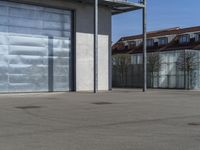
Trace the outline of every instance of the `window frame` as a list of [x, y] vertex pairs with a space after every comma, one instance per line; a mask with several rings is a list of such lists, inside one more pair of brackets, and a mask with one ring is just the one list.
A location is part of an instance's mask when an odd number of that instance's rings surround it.
[[[168, 43], [168, 37], [162, 37], [158, 39], [158, 45], [161, 46], [169, 44]], [[161, 41], [162, 41], [162, 42], [161, 43]], [[164, 42], [163, 43], [163, 41], [164, 41]]]
[[[147, 39], [147, 47], [153, 47], [154, 45], [154, 39]], [[150, 43], [151, 43], [151, 44], [150, 45]]]
[[181, 44], [185, 44], [190, 42], [190, 35], [188, 34], [183, 34], [185, 35], [180, 35], [179, 42]]
[[128, 41], [128, 44], [130, 48], [132, 48], [136, 46], [136, 41]]
[[198, 33], [197, 36], [197, 41], [200, 42], [200, 33]]

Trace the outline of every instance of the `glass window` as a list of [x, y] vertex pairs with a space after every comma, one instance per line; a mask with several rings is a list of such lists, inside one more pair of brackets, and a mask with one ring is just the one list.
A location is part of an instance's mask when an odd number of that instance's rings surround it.
[[129, 47], [131, 48], [136, 46], [136, 42], [134, 41], [129, 41]]
[[130, 48], [128, 46], [128, 42], [124, 42], [124, 48], [126, 49]]
[[135, 64], [133, 65], [137, 64], [137, 55], [131, 55], [131, 64]]
[[168, 44], [168, 38], [166, 37], [162, 37], [164, 38], [159, 38], [159, 42], [158, 43], [160, 47], [160, 45], [164, 45]]
[[200, 41], [200, 32], [198, 35], [198, 41]]
[[150, 47], [154, 46], [154, 40], [152, 39], [148, 39], [147, 42], [147, 46]]
[[196, 33], [195, 36], [195, 40], [196, 42], [200, 42], [200, 33]]
[[179, 41], [181, 44], [186, 43], [188, 43], [190, 40], [190, 35], [181, 35]]
[[143, 56], [140, 54], [138, 54], [137, 60], [137, 64], [142, 64], [143, 62]]

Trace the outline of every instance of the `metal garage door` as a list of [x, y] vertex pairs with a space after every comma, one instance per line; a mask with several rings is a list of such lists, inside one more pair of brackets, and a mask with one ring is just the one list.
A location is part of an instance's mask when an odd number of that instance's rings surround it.
[[6, 2], [0, 1], [0, 92], [26, 92], [49, 91], [69, 91], [71, 88], [71, 61], [71, 12], [69, 11], [35, 6], [15, 3]]

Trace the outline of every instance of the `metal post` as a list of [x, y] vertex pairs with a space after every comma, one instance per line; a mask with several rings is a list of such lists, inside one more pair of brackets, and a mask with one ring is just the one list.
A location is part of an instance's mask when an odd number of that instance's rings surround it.
[[186, 91], [187, 87], [187, 83], [185, 82], [187, 82], [186, 79], [186, 50], [184, 50], [184, 87]]
[[147, 45], [146, 38], [147, 40], [146, 29], [146, 0], [143, 0], [143, 6], [144, 4], [143, 13], [143, 92], [146, 92], [147, 88], [147, 59], [146, 61], [147, 57], [147, 53], [146, 55], [147, 52], [146, 47], [147, 49], [146, 43]]
[[108, 61], [109, 65], [109, 91], [112, 91], [112, 68], [113, 70], [112, 63], [112, 47], [111, 36], [109, 39], [109, 44], [110, 42], [109, 47], [109, 63]]
[[94, 93], [97, 93], [98, 89], [98, 0], [95, 0], [94, 7]]

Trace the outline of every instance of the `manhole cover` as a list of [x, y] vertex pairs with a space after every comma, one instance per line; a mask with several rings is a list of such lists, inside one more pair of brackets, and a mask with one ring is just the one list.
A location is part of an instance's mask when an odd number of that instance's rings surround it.
[[110, 102], [95, 102], [91, 104], [99, 105], [103, 105], [114, 104]]
[[193, 126], [200, 126], [200, 122], [190, 122], [192, 123], [188, 123], [188, 125]]
[[38, 109], [42, 107], [40, 106], [18, 106], [15, 108], [20, 109]]

